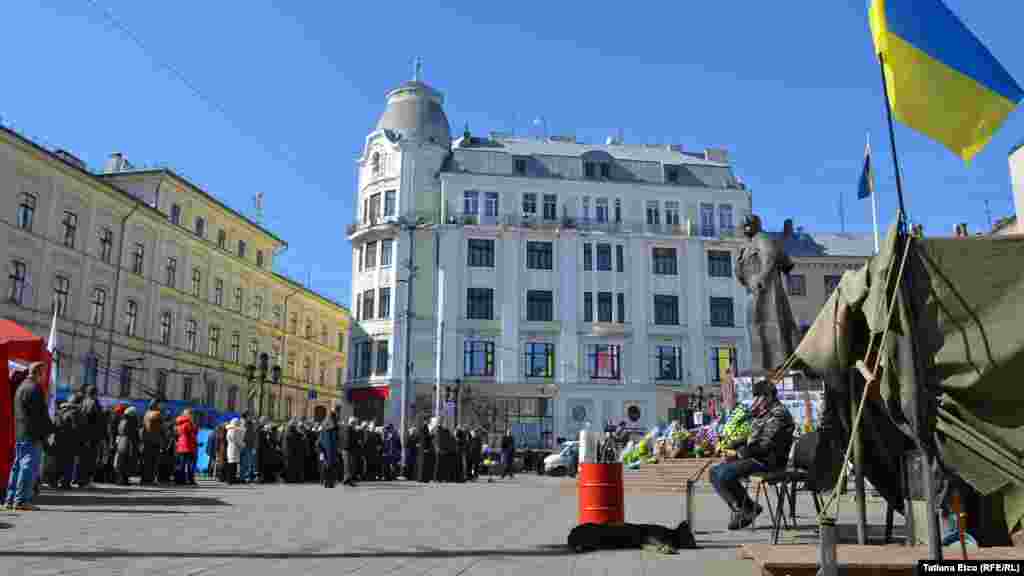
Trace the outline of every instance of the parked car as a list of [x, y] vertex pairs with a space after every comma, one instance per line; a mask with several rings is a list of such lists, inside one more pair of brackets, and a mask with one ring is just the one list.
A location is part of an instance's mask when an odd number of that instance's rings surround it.
[[577, 472], [579, 457], [579, 441], [570, 441], [563, 444], [562, 450], [559, 453], [550, 455], [544, 459], [544, 474], [553, 476], [568, 475], [575, 478]]

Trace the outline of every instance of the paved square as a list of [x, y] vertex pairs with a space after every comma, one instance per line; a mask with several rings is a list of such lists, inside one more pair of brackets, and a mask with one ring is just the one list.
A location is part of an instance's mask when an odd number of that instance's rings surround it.
[[[705, 548], [665, 557], [642, 551], [610, 551], [579, 555], [570, 554], [563, 546], [576, 517], [576, 497], [563, 480], [520, 474], [514, 479], [462, 484], [366, 483], [354, 488], [325, 489], [317, 485], [228, 486], [206, 481], [199, 488], [156, 488], [101, 486], [89, 491], [58, 493], [45, 491], [38, 501], [42, 511], [0, 514], [0, 573], [14, 575], [77, 574], [257, 575], [278, 573], [295, 574], [483, 575], [488, 574], [649, 574], [712, 573], [718, 576], [753, 575], [753, 563], [737, 559], [737, 545], [750, 542], [768, 542], [767, 513], [758, 520], [762, 528], [728, 533], [726, 507], [711, 491], [698, 492], [697, 541]], [[681, 498], [675, 496], [626, 494], [626, 520], [674, 525], [682, 518]], [[815, 541], [813, 507], [809, 501], [799, 503], [801, 529], [784, 534], [786, 541]], [[882, 523], [882, 508], [874, 503], [870, 508], [872, 523]], [[844, 503], [842, 518], [848, 519], [853, 507]]]

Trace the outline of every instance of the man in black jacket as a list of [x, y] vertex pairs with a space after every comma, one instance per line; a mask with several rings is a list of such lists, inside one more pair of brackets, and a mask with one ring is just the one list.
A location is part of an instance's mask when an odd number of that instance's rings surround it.
[[514, 478], [514, 463], [515, 441], [510, 429], [507, 429], [501, 439], [501, 459], [502, 471], [501, 478], [508, 476]]
[[430, 482], [434, 475], [435, 469], [435, 455], [433, 439], [430, 428], [427, 423], [423, 423], [420, 430], [419, 439], [419, 452], [417, 458], [417, 477], [419, 482], [425, 483]]
[[778, 400], [776, 387], [764, 379], [753, 386], [754, 400], [751, 410], [752, 419], [750, 435], [745, 441], [741, 441], [732, 446], [723, 447], [723, 452], [728, 460], [710, 468], [710, 480], [715, 490], [732, 509], [732, 518], [729, 524], [731, 530], [741, 529], [752, 524], [763, 509], [753, 501], [739, 481], [756, 473], [763, 473], [785, 468], [788, 462], [789, 451], [792, 444], [795, 424], [792, 416], [786, 407]]
[[358, 449], [358, 441], [356, 435], [355, 425], [357, 424], [357, 419], [351, 416], [347, 424], [340, 426], [339, 431], [339, 443], [342, 452], [343, 484], [354, 487], [356, 486], [355, 477], [355, 456]]
[[98, 460], [99, 450], [105, 437], [104, 416], [102, 407], [98, 400], [98, 392], [96, 386], [90, 385], [85, 388], [85, 397], [82, 403], [82, 412], [84, 417], [86, 430], [83, 436], [79, 462], [78, 485], [83, 488], [88, 486], [93, 481]]
[[45, 375], [45, 364], [36, 361], [29, 366], [29, 375], [18, 387], [14, 395], [15, 447], [5, 504], [7, 508], [25, 511], [37, 509], [31, 503], [34, 493], [35, 477], [38, 471], [42, 445], [48, 436], [54, 431], [54, 427], [47, 413], [47, 408], [41, 385]]
[[479, 429], [472, 429], [470, 433], [468, 457], [468, 478], [475, 480], [478, 478], [482, 454], [483, 436], [483, 431]]

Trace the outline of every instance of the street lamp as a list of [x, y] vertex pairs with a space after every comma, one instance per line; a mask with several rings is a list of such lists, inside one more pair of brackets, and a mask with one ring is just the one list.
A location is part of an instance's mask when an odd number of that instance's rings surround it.
[[[259, 367], [250, 364], [246, 366], [247, 377], [250, 384], [259, 379], [259, 405], [258, 412], [261, 417], [264, 415], [264, 400], [263, 387], [267, 381], [267, 376], [269, 364], [269, 356], [266, 352], [259, 355]], [[271, 382], [274, 384], [279, 384], [281, 379], [281, 370], [280, 366], [276, 365], [269, 369], [271, 376]]]

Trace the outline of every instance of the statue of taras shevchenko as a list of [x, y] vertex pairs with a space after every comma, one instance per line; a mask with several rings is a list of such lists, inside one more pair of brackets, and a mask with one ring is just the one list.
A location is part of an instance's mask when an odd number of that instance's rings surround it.
[[753, 214], [744, 219], [744, 234], [748, 241], [740, 252], [737, 263], [737, 280], [753, 295], [753, 301], [748, 313], [748, 326], [750, 331], [752, 352], [751, 367], [756, 375], [764, 375], [779, 368], [799, 344], [800, 334], [791, 309], [783, 276], [793, 268], [793, 264], [780, 243], [762, 230], [760, 218]]

